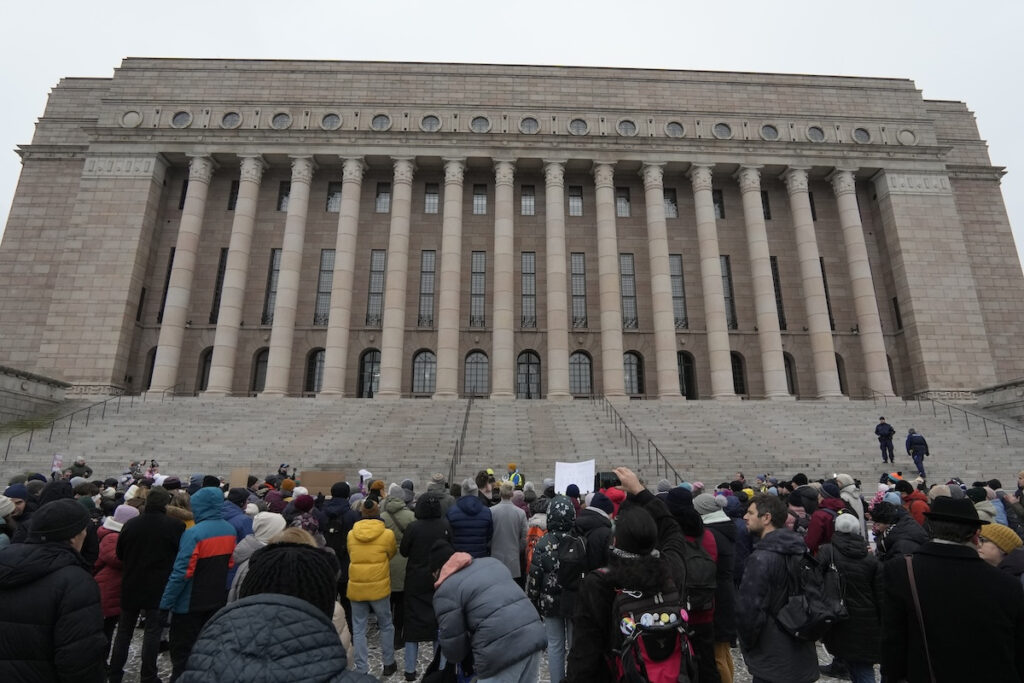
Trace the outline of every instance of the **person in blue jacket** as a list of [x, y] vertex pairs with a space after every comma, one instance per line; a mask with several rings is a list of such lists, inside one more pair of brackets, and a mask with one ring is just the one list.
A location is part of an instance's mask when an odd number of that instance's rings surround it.
[[457, 551], [469, 553], [474, 558], [489, 557], [493, 531], [493, 522], [490, 509], [482, 503], [478, 495], [478, 487], [473, 479], [465, 479], [462, 485], [462, 494], [448, 511], [446, 516], [452, 528], [452, 544]]
[[924, 437], [913, 428], [909, 428], [906, 443], [906, 448], [907, 452], [912, 458], [919, 474], [922, 478], [926, 477], [925, 469], [923, 463], [924, 457], [930, 455], [928, 445]]
[[879, 418], [879, 423], [875, 428], [874, 432], [878, 439], [880, 448], [882, 455], [883, 463], [891, 462], [895, 462], [893, 444], [893, 438], [896, 432], [893, 426], [885, 421], [885, 416]]

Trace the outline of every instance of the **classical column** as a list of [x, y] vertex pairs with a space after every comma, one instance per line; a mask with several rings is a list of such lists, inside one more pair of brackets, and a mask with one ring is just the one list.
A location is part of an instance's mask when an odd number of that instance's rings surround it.
[[659, 399], [683, 400], [680, 389], [676, 348], [675, 326], [671, 282], [667, 233], [664, 203], [663, 164], [645, 163], [639, 173], [644, 181], [653, 315], [655, 335], [655, 356]]
[[266, 164], [260, 155], [242, 155], [240, 177], [219, 307], [209, 379], [205, 395], [229, 395], [232, 390], [240, 325], [242, 321], [242, 313], [260, 183]]
[[188, 315], [196, 255], [202, 228], [209, 185], [215, 166], [213, 160], [208, 155], [190, 155], [188, 184], [175, 249], [174, 260], [167, 290], [150, 388], [150, 392], [159, 394], [176, 386], [185, 327]]
[[545, 160], [546, 200], [545, 216], [546, 236], [546, 264], [547, 286], [546, 297], [547, 327], [547, 385], [546, 398], [554, 400], [563, 400], [572, 398], [569, 389], [568, 338], [568, 316], [567, 265], [564, 202], [564, 160]]
[[614, 198], [614, 165], [607, 163], [596, 163], [593, 169], [596, 192], [596, 216], [599, 264], [599, 296], [601, 315], [600, 321], [602, 354], [602, 382], [604, 395], [609, 398], [620, 398], [624, 396], [623, 344], [619, 265]]
[[438, 311], [437, 371], [435, 399], [454, 399], [459, 397], [458, 380], [460, 360], [459, 334], [462, 260], [462, 208], [465, 159], [445, 159], [445, 176]]
[[515, 166], [511, 160], [495, 160], [495, 213], [493, 265], [494, 271], [491, 376], [491, 399], [511, 399], [515, 397], [514, 298], [514, 224], [513, 185]]
[[807, 168], [790, 166], [782, 175], [789, 194], [799, 261], [801, 270], [801, 279], [815, 374], [817, 397], [831, 399], [843, 397], [840, 388], [833, 339], [828, 313], [820, 261], [809, 200]]
[[403, 373], [408, 255], [411, 203], [411, 185], [415, 167], [412, 158], [395, 158], [394, 159], [390, 231], [388, 250], [381, 341], [381, 374], [377, 398], [397, 398], [401, 396]]
[[722, 279], [721, 263], [712, 190], [712, 166], [694, 164], [688, 174], [691, 180], [694, 195], [702, 285], [705, 310], [705, 321], [712, 386], [712, 397], [716, 399], [736, 399], [733, 387], [732, 367]]
[[290, 375], [296, 314], [311, 182], [315, 166], [311, 156], [292, 156], [292, 169], [290, 189], [275, 300], [265, 388], [261, 396], [283, 396], [287, 394]]
[[366, 166], [361, 157], [342, 157], [343, 165], [342, 177], [343, 181], [335, 251], [335, 259], [328, 326], [326, 338], [322, 395], [344, 395], [347, 366], [352, 306], [352, 291], [354, 279], [357, 238], [358, 234], [361, 185]]
[[842, 228], [853, 295], [859, 335], [869, 389], [891, 397], [893, 393], [875, 293], [855, 192], [854, 169], [843, 169], [837, 168], [829, 176], [838, 204], [840, 223]]
[[766, 399], [788, 399], [793, 398], [788, 391], [777, 307], [763, 207], [761, 197], [760, 166], [743, 165], [736, 174], [741, 191], [754, 294], [754, 302]]

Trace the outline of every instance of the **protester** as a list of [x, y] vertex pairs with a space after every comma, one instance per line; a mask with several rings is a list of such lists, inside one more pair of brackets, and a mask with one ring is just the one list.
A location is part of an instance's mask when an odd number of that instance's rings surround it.
[[[405, 499], [406, 490], [399, 485], [392, 483], [388, 489], [387, 497], [382, 501], [380, 515], [386, 528], [392, 531], [397, 546], [401, 545], [405, 533], [415, 518], [414, 512], [408, 508]], [[397, 552], [390, 559], [390, 579], [391, 585], [390, 604], [394, 629], [394, 646], [396, 650], [404, 648], [404, 597], [407, 557]]]
[[476, 481], [467, 478], [462, 484], [462, 494], [448, 511], [447, 516], [453, 532], [452, 544], [459, 552], [466, 552], [477, 558], [489, 556], [494, 528], [490, 509], [479, 496]]
[[347, 594], [352, 610], [354, 657], [354, 667], [357, 672], [365, 673], [369, 672], [367, 633], [367, 622], [370, 611], [375, 615], [378, 625], [383, 664], [383, 676], [389, 676], [397, 670], [394, 653], [394, 631], [390, 603], [391, 586], [390, 581], [390, 561], [397, 551], [395, 536], [380, 519], [378, 503], [374, 497], [367, 497], [361, 505], [362, 520], [356, 522], [348, 536], [348, 553], [351, 561]]
[[547, 531], [534, 547], [526, 587], [527, 594], [543, 618], [547, 641], [548, 667], [551, 681], [560, 681], [564, 677], [566, 656], [573, 642], [572, 620], [576, 599], [576, 587], [570, 589], [559, 582], [559, 548], [569, 537], [575, 522], [575, 510], [569, 498], [556, 495], [549, 504], [546, 519]]
[[490, 556], [504, 563], [518, 584], [524, 585], [522, 566], [523, 553], [526, 547], [527, 525], [527, 515], [512, 503], [513, 484], [506, 481], [499, 486], [500, 503], [490, 508], [493, 529], [491, 541]]
[[106, 518], [97, 533], [99, 540], [99, 556], [94, 568], [94, 577], [100, 589], [102, 610], [104, 619], [104, 632], [107, 640], [104, 660], [109, 653], [112, 639], [121, 611], [122, 573], [123, 563], [116, 553], [120, 533], [125, 523], [139, 515], [139, 511], [132, 506], [122, 505], [115, 510], [114, 515]]

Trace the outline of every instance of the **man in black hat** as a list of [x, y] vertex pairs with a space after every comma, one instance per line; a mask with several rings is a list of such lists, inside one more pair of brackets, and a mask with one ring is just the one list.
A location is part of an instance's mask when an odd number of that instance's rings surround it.
[[[1024, 681], [1024, 590], [1016, 578], [985, 563], [977, 553], [979, 531], [984, 524], [970, 500], [938, 497], [925, 515], [931, 540], [903, 560], [889, 562], [884, 567], [885, 600], [883, 604], [882, 663], [883, 681], [956, 681], [979, 680]], [[985, 652], [983, 662], [964, 655]], [[966, 606], [951, 612], [948, 605]]]
[[10, 546], [0, 553], [0, 681], [66, 681], [101, 682], [104, 676], [105, 639], [99, 589], [80, 553], [91, 519], [83, 506], [71, 499], [61, 499], [41, 506], [34, 516], [26, 542]]

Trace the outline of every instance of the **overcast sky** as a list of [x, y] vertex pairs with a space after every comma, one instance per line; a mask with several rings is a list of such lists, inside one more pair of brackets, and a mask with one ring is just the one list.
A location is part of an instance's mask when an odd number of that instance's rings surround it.
[[751, 2], [623, 1], [492, 3], [465, 0], [360, 2], [337, 0], [223, 2], [216, 0], [145, 3], [116, 0], [8, 0], [0, 11], [0, 56], [4, 65], [0, 75], [4, 104], [0, 108], [0, 230], [5, 224], [21, 165], [14, 146], [29, 142], [51, 87], [65, 76], [109, 77], [125, 56], [426, 61], [607, 66], [899, 77], [913, 79], [926, 98], [964, 100], [975, 114], [994, 165], [1007, 167], [1002, 189], [1021, 254], [1024, 246], [1024, 137], [1021, 133], [1024, 1], [1001, 0], [911, 2], [896, 0]]

